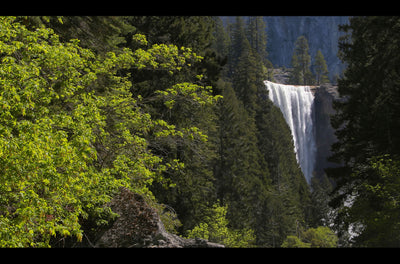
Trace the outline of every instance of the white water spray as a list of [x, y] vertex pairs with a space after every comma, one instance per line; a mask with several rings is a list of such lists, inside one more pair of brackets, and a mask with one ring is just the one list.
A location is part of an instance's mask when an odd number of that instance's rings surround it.
[[314, 96], [311, 91], [309, 86], [301, 86], [285, 85], [266, 81], [264, 82], [269, 92], [269, 98], [275, 105], [279, 107], [284, 116], [284, 117], [290, 128], [293, 138], [297, 161], [308, 183], [310, 184], [315, 165], [316, 155], [316, 145], [313, 113], [314, 103]]

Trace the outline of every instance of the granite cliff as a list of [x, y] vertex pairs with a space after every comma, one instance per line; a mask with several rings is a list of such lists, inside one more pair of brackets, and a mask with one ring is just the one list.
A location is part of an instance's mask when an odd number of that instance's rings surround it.
[[309, 46], [309, 50], [312, 60], [315, 56], [316, 52], [320, 49], [327, 63], [331, 81], [335, 75], [341, 73], [344, 68], [343, 64], [337, 56], [338, 50], [338, 42], [339, 38], [343, 33], [338, 30], [339, 25], [348, 23], [348, 17], [344, 16], [266, 16], [264, 19], [267, 26], [267, 43], [268, 59], [272, 62], [275, 67], [290, 67], [294, 48], [294, 43], [299, 36], [303, 35], [307, 38]]
[[[268, 59], [271, 61], [275, 68], [284, 67], [291, 67], [291, 60], [293, 53], [295, 42], [299, 36], [303, 35], [307, 38], [309, 46], [309, 50], [312, 60], [313, 60], [319, 48], [320, 49], [326, 61], [328, 67], [330, 80], [334, 81], [334, 75], [340, 75], [345, 67], [338, 57], [338, 42], [339, 38], [343, 33], [339, 31], [338, 25], [349, 24], [349, 17], [345, 16], [263, 16], [266, 23]], [[230, 17], [221, 17], [225, 24], [228, 22], [233, 23], [236, 17]], [[247, 19], [247, 17], [242, 18]]]
[[328, 159], [332, 154], [331, 149], [331, 145], [337, 141], [337, 139], [335, 135], [335, 131], [331, 125], [330, 120], [332, 115], [336, 113], [333, 107], [333, 102], [336, 100], [341, 100], [338, 93], [337, 86], [329, 84], [323, 84], [316, 88], [314, 95], [314, 108], [315, 112], [314, 114], [315, 124], [316, 146], [317, 150], [316, 157], [314, 172], [316, 177], [319, 178], [324, 175], [324, 168], [336, 167], [339, 165], [328, 161]]

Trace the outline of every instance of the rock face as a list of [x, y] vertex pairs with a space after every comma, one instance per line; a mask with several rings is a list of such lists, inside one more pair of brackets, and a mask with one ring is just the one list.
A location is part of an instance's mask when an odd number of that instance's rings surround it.
[[288, 83], [290, 76], [290, 70], [292, 69], [286, 69], [284, 70], [280, 68], [276, 68], [278, 69], [273, 69], [273, 74], [274, 82], [282, 84], [288, 84]]
[[342, 24], [349, 24], [348, 17], [342, 16], [268, 16], [264, 18], [267, 26], [267, 43], [268, 59], [277, 67], [291, 67], [291, 60], [293, 53], [295, 42], [299, 36], [303, 35], [307, 38], [309, 46], [309, 50], [312, 60], [313, 60], [319, 48], [320, 49], [326, 61], [328, 68], [331, 81], [335, 75], [341, 73], [344, 67], [337, 55], [338, 51], [338, 42], [339, 38], [343, 33], [339, 31], [338, 26]]
[[126, 188], [121, 188], [120, 193], [111, 201], [109, 205], [113, 211], [121, 215], [114, 223], [111, 228], [106, 231], [99, 239], [96, 243], [95, 247], [134, 247], [167, 248], [181, 248], [202, 247], [223, 248], [223, 245], [214, 243], [201, 239], [185, 239], [173, 234], [167, 233], [156, 211], [148, 205], [140, 195], [133, 193]]
[[[312, 60], [312, 64], [318, 49], [320, 49], [326, 61], [328, 68], [330, 81], [333, 81], [336, 74], [340, 75], [345, 67], [338, 57], [338, 43], [339, 37], [344, 33], [339, 31], [338, 26], [349, 23], [349, 17], [345, 16], [263, 16], [266, 23], [267, 41], [267, 46], [268, 58], [275, 67], [291, 67], [291, 61], [294, 49], [294, 44], [298, 37], [303, 35], [307, 38], [309, 46], [309, 50]], [[226, 17], [221, 17], [225, 25], [235, 22], [235, 16]], [[248, 17], [243, 17], [246, 21]]]
[[337, 87], [330, 84], [324, 84], [316, 88], [314, 96], [315, 122], [317, 151], [316, 155], [316, 159], [315, 176], [319, 178], [324, 174], [324, 168], [337, 167], [338, 164], [330, 162], [326, 159], [332, 155], [331, 149], [331, 145], [338, 140], [335, 135], [335, 131], [332, 127], [330, 123], [330, 119], [333, 114], [335, 114], [335, 110], [333, 108], [333, 101], [337, 100], [341, 100], [337, 91]]

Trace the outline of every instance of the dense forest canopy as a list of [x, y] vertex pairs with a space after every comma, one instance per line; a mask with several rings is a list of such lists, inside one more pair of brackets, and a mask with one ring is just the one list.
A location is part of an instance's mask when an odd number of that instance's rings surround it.
[[343, 77], [339, 79], [338, 85], [340, 94], [346, 99], [335, 104], [337, 114], [333, 117], [332, 124], [337, 130], [336, 134], [339, 140], [333, 147], [334, 153], [332, 160], [341, 163], [342, 167], [328, 171], [328, 175], [336, 181], [337, 185], [332, 196], [331, 206], [336, 209], [335, 226], [342, 237], [346, 239], [347, 229], [352, 228], [354, 235], [350, 242], [357, 246], [365, 246], [398, 247], [400, 242], [399, 223], [399, 161], [400, 139], [398, 135], [400, 106], [399, 102], [400, 90], [399, 53], [398, 55], [400, 21], [399, 17], [355, 17], [350, 20], [350, 24], [342, 27], [347, 34], [341, 40], [339, 44], [341, 57], [348, 65]]
[[[337, 104], [337, 114], [333, 120], [339, 141], [334, 147], [334, 157], [343, 167], [327, 172], [337, 186], [330, 199], [328, 192], [332, 187], [328, 178], [314, 179], [309, 187], [297, 163], [290, 131], [279, 109], [269, 99], [263, 80], [273, 80], [272, 65], [268, 59], [266, 25], [262, 17], [238, 18], [224, 26], [219, 17], [195, 16], [121, 16], [31, 17], [0, 17], [0, 135], [0, 247], [90, 246], [100, 232], [112, 224], [118, 216], [107, 205], [122, 186], [141, 195], [158, 211], [167, 230], [185, 237], [199, 237], [231, 247], [336, 247], [339, 240], [329, 227], [332, 212], [336, 213], [334, 227], [341, 245], [346, 245], [346, 233], [350, 225], [360, 227], [354, 245], [397, 245], [397, 179], [398, 163], [395, 113], [398, 107], [397, 41], [393, 41], [400, 24], [398, 18], [353, 18], [349, 26], [342, 28], [350, 34], [340, 42], [342, 58], [349, 66], [339, 84], [339, 92], [349, 100]], [[306, 40], [304, 36], [296, 41], [291, 80], [300, 84], [319, 84], [326, 81], [327, 70], [322, 53], [317, 53], [312, 73]], [[342, 207], [348, 197], [353, 197], [353, 206]], [[387, 241], [373, 232], [390, 237]]]

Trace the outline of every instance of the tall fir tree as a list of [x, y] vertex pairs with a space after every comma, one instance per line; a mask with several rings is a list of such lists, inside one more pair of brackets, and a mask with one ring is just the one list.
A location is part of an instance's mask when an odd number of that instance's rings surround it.
[[297, 84], [301, 84], [302, 82], [302, 75], [298, 57], [296, 53], [294, 52], [292, 56], [291, 63], [292, 69], [289, 76], [289, 83], [292, 84], [296, 85]]
[[230, 37], [228, 32], [225, 29], [222, 21], [220, 17], [214, 17], [215, 25], [215, 30], [213, 33], [214, 38], [212, 43], [213, 49], [219, 55], [223, 57], [227, 57], [229, 52], [230, 41]]
[[235, 70], [235, 74], [232, 76], [232, 80], [233, 86], [238, 97], [243, 102], [246, 109], [253, 117], [257, 107], [257, 99], [259, 88], [261, 85], [265, 90], [261, 77], [262, 66], [251, 48], [246, 38], [243, 42], [243, 49], [241, 53]]
[[341, 38], [339, 44], [341, 59], [348, 65], [342, 78], [338, 79], [338, 88], [343, 100], [336, 102], [334, 106], [337, 112], [332, 119], [332, 125], [336, 130], [338, 141], [332, 146], [333, 154], [331, 160], [341, 164], [339, 168], [327, 170], [328, 176], [334, 179], [336, 186], [333, 192], [330, 204], [337, 212], [335, 219], [335, 226], [342, 239], [350, 226], [354, 227], [353, 246], [398, 246], [400, 242], [398, 214], [398, 188], [398, 165], [400, 154], [400, 137], [396, 136], [400, 127], [400, 123], [397, 116], [400, 111], [400, 74], [397, 66], [400, 62], [400, 57], [398, 52], [400, 40], [398, 32], [400, 25], [400, 17], [355, 17], [350, 19], [350, 24], [340, 27], [347, 34]]
[[237, 99], [235, 92], [229, 83], [224, 83], [223, 99], [220, 106], [220, 118], [219, 163], [217, 164], [218, 172], [216, 176], [218, 183], [218, 197], [229, 205], [228, 217], [232, 225], [236, 228], [255, 228], [255, 223], [257, 216], [257, 211], [261, 209], [258, 205], [263, 200], [263, 193], [267, 187], [265, 180], [268, 173], [265, 168], [261, 168], [259, 161], [261, 154], [257, 146], [256, 130], [254, 120], [249, 117], [241, 101]]
[[246, 49], [249, 44], [247, 38], [246, 39], [245, 23], [242, 17], [235, 17], [235, 23], [228, 25], [228, 29], [230, 34], [230, 43], [229, 54], [228, 58], [229, 62], [227, 66], [228, 67], [227, 76], [229, 78], [231, 78], [236, 70], [239, 59], [242, 54], [243, 50]]
[[328, 70], [326, 62], [322, 53], [320, 50], [318, 50], [315, 56], [314, 63], [314, 69], [316, 80], [316, 85], [319, 85], [323, 83], [329, 82], [328, 74]]
[[263, 63], [264, 63], [268, 60], [267, 57], [268, 55], [266, 50], [267, 44], [266, 24], [263, 19], [263, 17], [257, 16], [253, 17], [249, 17], [248, 21], [247, 22], [247, 34], [249, 42], [251, 47], [260, 57]]
[[293, 71], [292, 75], [290, 78], [290, 83], [297, 85], [312, 85], [315, 81], [310, 69], [311, 63], [311, 57], [309, 54], [309, 49], [308, 42], [305, 36], [300, 36], [296, 41], [293, 55], [292, 59], [292, 63]]

